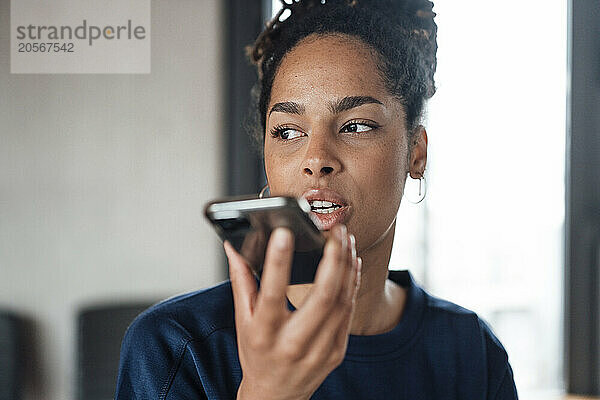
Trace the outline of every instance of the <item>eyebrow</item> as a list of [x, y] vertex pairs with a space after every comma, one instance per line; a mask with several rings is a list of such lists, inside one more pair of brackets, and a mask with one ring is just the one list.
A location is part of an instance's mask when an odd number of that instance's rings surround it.
[[[383, 105], [382, 102], [370, 96], [347, 96], [337, 101], [330, 102], [328, 107], [331, 113], [336, 114], [358, 107], [365, 104], [371, 104], [371, 103]], [[303, 105], [293, 102], [281, 102], [276, 104], [269, 110], [269, 115], [274, 112], [280, 112], [300, 115], [305, 112], [305, 108]]]
[[365, 104], [373, 103], [383, 105], [383, 103], [376, 99], [370, 96], [347, 96], [336, 102], [331, 102], [329, 105], [329, 109], [333, 114], [337, 114]]
[[301, 115], [306, 111], [304, 106], [294, 102], [281, 102], [274, 105], [269, 112], [269, 115], [274, 112], [280, 112], [292, 114], [296, 114]]

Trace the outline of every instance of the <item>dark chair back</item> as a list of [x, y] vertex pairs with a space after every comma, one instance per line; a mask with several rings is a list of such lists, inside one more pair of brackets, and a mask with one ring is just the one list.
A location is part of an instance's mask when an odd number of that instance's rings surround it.
[[25, 356], [22, 351], [23, 331], [23, 326], [22, 322], [16, 315], [4, 311], [0, 311], [0, 400], [18, 400], [22, 398], [23, 387], [24, 359]]
[[136, 316], [154, 303], [148, 302], [143, 303], [135, 303], [88, 307], [80, 311], [78, 318], [78, 376], [77, 391], [79, 400], [109, 400], [114, 398], [119, 361], [121, 341], [127, 328]]

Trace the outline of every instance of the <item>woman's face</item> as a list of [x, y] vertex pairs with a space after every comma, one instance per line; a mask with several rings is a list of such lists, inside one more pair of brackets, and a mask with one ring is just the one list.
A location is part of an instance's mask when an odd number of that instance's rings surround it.
[[401, 103], [387, 92], [376, 67], [374, 54], [363, 42], [345, 35], [311, 36], [305, 39], [285, 56], [274, 79], [267, 115], [264, 153], [265, 167], [271, 195], [285, 195], [330, 201], [343, 207], [332, 209], [328, 203], [312, 204], [318, 208], [329, 208], [329, 210], [312, 210], [313, 214], [319, 218], [323, 229], [327, 230], [336, 223], [345, 223], [349, 231], [356, 236], [359, 252], [382, 240], [387, 235], [393, 235], [392, 229], [401, 199], [409, 163], [405, 115]]

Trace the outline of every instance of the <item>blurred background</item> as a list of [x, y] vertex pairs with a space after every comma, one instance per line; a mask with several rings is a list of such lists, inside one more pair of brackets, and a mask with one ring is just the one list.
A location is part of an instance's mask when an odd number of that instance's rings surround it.
[[[113, 395], [121, 336], [137, 313], [160, 299], [214, 285], [228, 277], [220, 241], [201, 215], [205, 201], [226, 195], [258, 192], [265, 182], [262, 160], [252, 149], [244, 127], [255, 73], [245, 58], [243, 50], [281, 6], [280, 0], [182, 0], [151, 3], [151, 74], [10, 74], [10, 0], [0, 0], [0, 399], [110, 399]], [[472, 309], [488, 321], [508, 351], [521, 399], [563, 399], [568, 392], [582, 396], [600, 396], [600, 109], [600, 5], [593, 0], [506, 2], [437, 2], [438, 46], [437, 93], [429, 103], [426, 123], [429, 140], [426, 201], [416, 205], [402, 201], [390, 269], [409, 269], [429, 292]]]

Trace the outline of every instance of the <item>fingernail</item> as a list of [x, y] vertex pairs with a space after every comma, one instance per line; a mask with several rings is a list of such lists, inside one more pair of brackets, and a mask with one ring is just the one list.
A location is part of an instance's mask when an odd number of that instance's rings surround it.
[[354, 257], [356, 257], [356, 239], [354, 235], [353, 234], [349, 234], [349, 239], [352, 255]]
[[347, 230], [345, 225], [341, 224], [340, 224], [338, 229], [337, 231], [337, 235], [338, 239], [342, 240], [347, 234]]
[[288, 229], [284, 228], [276, 228], [272, 234], [275, 246], [280, 249], [284, 249], [289, 247], [292, 238], [292, 234]]

